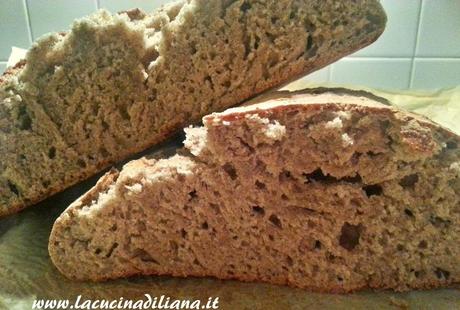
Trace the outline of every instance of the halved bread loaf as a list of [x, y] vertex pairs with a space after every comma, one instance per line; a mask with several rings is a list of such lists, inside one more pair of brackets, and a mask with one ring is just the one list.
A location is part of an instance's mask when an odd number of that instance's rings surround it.
[[128, 163], [121, 172], [113, 171], [105, 175], [94, 188], [70, 206], [55, 222], [49, 242], [49, 253], [56, 267], [68, 278], [84, 280], [101, 280], [140, 274], [148, 275], [205, 276], [282, 284], [324, 292], [345, 292], [366, 288], [388, 288], [400, 290], [446, 286], [460, 281], [460, 137], [422, 117], [382, 104], [383, 100], [362, 92], [324, 90], [285, 92], [264, 99], [263, 103], [233, 109], [204, 117], [204, 127], [186, 129], [185, 151], [168, 159], [141, 159]]
[[75, 22], [69, 32], [42, 37], [29, 51], [24, 65], [0, 78], [0, 216], [15, 212], [73, 184], [99, 171], [113, 163], [157, 143], [173, 132], [209, 113], [234, 105], [262, 91], [318, 69], [374, 41], [383, 31], [386, 19], [378, 0], [339, 1], [331, 0], [188, 0], [170, 4], [151, 14], [133, 10], [112, 16], [104, 11]]

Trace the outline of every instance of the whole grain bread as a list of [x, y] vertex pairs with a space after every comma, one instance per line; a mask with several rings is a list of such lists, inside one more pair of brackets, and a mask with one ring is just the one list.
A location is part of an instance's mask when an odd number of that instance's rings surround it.
[[151, 14], [133, 10], [114, 15], [103, 11], [76, 21], [69, 32], [48, 35], [39, 39], [28, 52], [26, 61], [0, 78], [0, 216], [15, 212], [96, 173], [116, 162], [159, 142], [173, 132], [211, 112], [223, 110], [263, 91], [320, 68], [374, 41], [383, 32], [386, 16], [377, 0], [340, 1], [330, 0], [190, 0], [172, 3]]
[[96, 281], [134, 275], [208, 276], [247, 281], [261, 281], [325, 292], [347, 292], [366, 288], [404, 290], [448, 286], [460, 281], [460, 137], [420, 116], [396, 109], [384, 100], [366, 93], [343, 90], [319, 89], [293, 93], [285, 92], [265, 97], [262, 103], [232, 109], [204, 117], [204, 127], [186, 129], [185, 150], [171, 158], [156, 160], [146, 158], [130, 162], [120, 172], [113, 171], [105, 175], [96, 186], [75, 202], [56, 220], [50, 236], [49, 251], [53, 263], [67, 278]]

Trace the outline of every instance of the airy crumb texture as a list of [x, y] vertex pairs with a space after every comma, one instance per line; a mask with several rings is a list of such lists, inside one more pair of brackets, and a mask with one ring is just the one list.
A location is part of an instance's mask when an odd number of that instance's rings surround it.
[[[374, 41], [384, 29], [386, 18], [378, 0], [364, 0], [340, 2], [333, 0], [189, 0], [170, 4], [151, 14], [133, 10], [113, 15], [103, 11], [76, 21], [69, 32], [44, 36], [33, 45], [24, 64], [0, 77], [0, 216], [15, 212], [73, 184], [132, 154], [159, 142], [173, 132], [211, 112], [223, 110], [263, 91], [320, 68]], [[273, 135], [281, 134], [274, 127]]]
[[113, 171], [101, 179], [98, 185], [70, 206], [55, 222], [50, 239], [49, 250], [52, 261], [63, 274], [72, 279], [99, 280], [135, 275], [209, 276], [247, 281], [261, 281], [326, 292], [347, 292], [366, 288], [393, 289], [398, 291], [446, 286], [460, 282], [460, 138], [449, 131], [419, 116], [384, 105], [359, 92], [282, 92], [264, 103], [234, 109], [204, 117], [204, 127], [187, 129], [185, 145], [191, 152], [187, 155], [176, 155], [168, 159], [131, 161], [120, 173]]

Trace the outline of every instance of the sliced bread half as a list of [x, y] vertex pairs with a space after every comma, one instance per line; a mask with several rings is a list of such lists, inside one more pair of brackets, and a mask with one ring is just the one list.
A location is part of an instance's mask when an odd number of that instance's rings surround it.
[[346, 292], [367, 288], [389, 288], [400, 291], [411, 289], [447, 286], [460, 281], [460, 137], [422, 117], [385, 105], [385, 101], [362, 92], [323, 90], [304, 92], [283, 92], [259, 104], [232, 109], [204, 117], [204, 127], [186, 129], [185, 153], [161, 160], [141, 159], [128, 163], [121, 172], [113, 171], [104, 176], [95, 187], [70, 206], [55, 222], [49, 242], [49, 253], [56, 267], [70, 279], [101, 280], [136, 275], [209, 276], [247, 281], [261, 281], [326, 292]]
[[0, 78], [0, 216], [15, 212], [73, 184], [99, 171], [113, 163], [157, 143], [173, 132], [209, 113], [234, 105], [265, 90], [322, 67], [374, 41], [383, 31], [386, 19], [378, 0], [339, 1], [331, 0], [190, 0], [172, 3], [151, 14], [136, 10], [113, 15], [103, 11], [76, 21], [69, 32], [49, 35], [38, 40], [29, 51], [24, 64]]

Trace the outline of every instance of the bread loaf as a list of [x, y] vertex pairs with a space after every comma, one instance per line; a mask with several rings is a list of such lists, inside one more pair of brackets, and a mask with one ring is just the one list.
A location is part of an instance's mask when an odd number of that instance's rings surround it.
[[178, 155], [162, 160], [142, 159], [130, 162], [120, 172], [113, 171], [104, 176], [96, 186], [69, 207], [55, 222], [49, 242], [49, 253], [56, 267], [68, 278], [95, 281], [135, 275], [210, 276], [224, 279], [237, 279], [245, 281], [261, 281], [325, 292], [347, 292], [366, 288], [403, 290], [447, 286], [460, 281], [460, 137], [420, 116], [391, 107], [384, 100], [362, 92], [320, 89], [294, 93], [284, 92], [264, 99], [262, 103], [232, 109], [204, 117], [204, 127], [186, 129], [185, 150]]
[[0, 216], [15, 212], [102, 170], [115, 162], [157, 143], [173, 132], [209, 113], [234, 105], [258, 93], [320, 68], [374, 41], [384, 29], [386, 17], [377, 0], [346, 1], [320, 0], [191, 0], [172, 3], [151, 14], [136, 10], [127, 11], [113, 16], [104, 11], [76, 21], [69, 32], [49, 35], [39, 39], [27, 54], [25, 66], [0, 78]]

